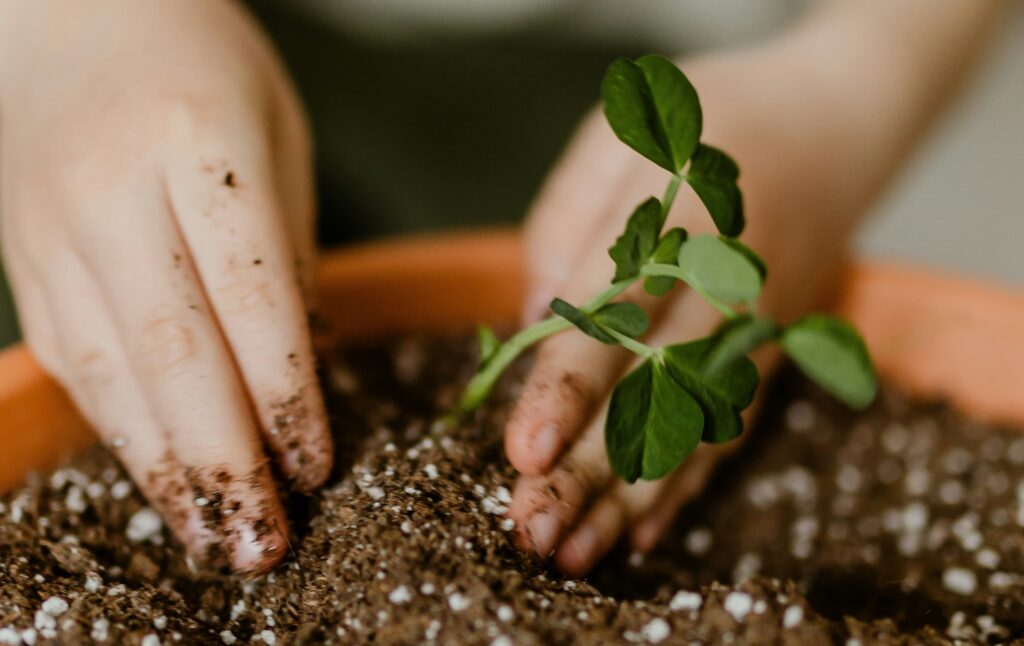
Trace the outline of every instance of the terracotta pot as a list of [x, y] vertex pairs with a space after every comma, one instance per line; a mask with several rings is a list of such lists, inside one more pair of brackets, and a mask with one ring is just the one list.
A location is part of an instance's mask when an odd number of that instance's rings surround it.
[[[862, 330], [882, 376], [921, 396], [945, 396], [968, 415], [986, 420], [1024, 426], [1024, 344], [1019, 336], [1024, 327], [1024, 293], [921, 269], [887, 263], [861, 263], [849, 270], [838, 309]], [[523, 280], [518, 237], [512, 232], [480, 232], [382, 242], [338, 251], [325, 257], [321, 270], [321, 309], [331, 325], [333, 342], [351, 342], [402, 331], [468, 329], [477, 322], [507, 322], [517, 316]], [[0, 452], [0, 491], [18, 483], [28, 471], [47, 468], [96, 439], [57, 385], [44, 374], [24, 347], [15, 347], [0, 353]]]

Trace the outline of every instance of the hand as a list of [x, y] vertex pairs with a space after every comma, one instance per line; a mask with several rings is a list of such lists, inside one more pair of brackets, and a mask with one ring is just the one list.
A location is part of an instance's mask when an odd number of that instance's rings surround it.
[[324, 482], [332, 466], [332, 448], [314, 368], [304, 295], [313, 261], [313, 205], [309, 148], [302, 111], [274, 54], [249, 19], [231, 3], [190, 0], [162, 3], [109, 0], [101, 3], [15, 3], [4, 53], [3, 84], [2, 209], [3, 257], [15, 293], [26, 341], [46, 370], [56, 377], [195, 558], [224, 561], [239, 571], [265, 571], [285, 554], [287, 527], [263, 446], [269, 447], [282, 473], [304, 492]]
[[[660, 481], [625, 484], [612, 473], [605, 451], [604, 422], [610, 391], [622, 374], [636, 364], [621, 347], [603, 345], [583, 335], [570, 333], [555, 336], [540, 346], [537, 357], [506, 430], [506, 450], [511, 463], [522, 474], [515, 488], [510, 515], [517, 523], [519, 544], [543, 557], [552, 556], [557, 567], [575, 577], [588, 571], [624, 533], [635, 550], [648, 551], [662, 535], [682, 504], [698, 495], [717, 461], [738, 445], [702, 445], [675, 473]], [[579, 304], [606, 288], [615, 268], [607, 252], [636, 204], [662, 191], [668, 176], [618, 142], [599, 114], [588, 119], [545, 187], [526, 227], [526, 241], [529, 290], [524, 319], [537, 319], [554, 295]], [[750, 224], [743, 240], [764, 255], [771, 272], [761, 305], [784, 322], [816, 304], [836, 276], [844, 255], [849, 227], [814, 223], [819, 214], [799, 208], [800, 200], [789, 174], [799, 168], [806, 142], [762, 135], [751, 117], [746, 131], [706, 128], [706, 141], [735, 153], [749, 179], [744, 182]], [[644, 306], [653, 321], [649, 344], [656, 347], [708, 335], [719, 321], [718, 313], [694, 292], [678, 286], [670, 295], [655, 300], [634, 287], [625, 297]], [[713, 232], [713, 223], [695, 197], [684, 188], [664, 227], [682, 226], [693, 233]], [[767, 375], [777, 358], [770, 352], [754, 355], [762, 375]], [[767, 160], [763, 149], [792, 153], [792, 160]], [[706, 104], [715, 102], [716, 92], [697, 87]]]

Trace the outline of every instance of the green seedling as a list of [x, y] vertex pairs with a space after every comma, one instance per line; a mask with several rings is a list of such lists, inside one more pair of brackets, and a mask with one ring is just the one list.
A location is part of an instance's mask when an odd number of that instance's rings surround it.
[[[458, 412], [468, 412], [481, 405], [504, 370], [527, 348], [550, 335], [574, 328], [601, 343], [618, 345], [638, 355], [642, 363], [619, 381], [611, 396], [605, 429], [606, 453], [615, 472], [627, 482], [662, 478], [673, 471], [701, 442], [720, 443], [734, 439], [742, 432], [741, 412], [751, 404], [760, 377], [748, 354], [765, 343], [776, 343], [810, 379], [855, 409], [867, 406], [878, 391], [875, 374], [863, 341], [849, 324], [833, 316], [814, 314], [784, 326], [757, 311], [756, 302], [768, 273], [761, 257], [737, 240], [745, 224], [738, 165], [724, 152], [700, 141], [703, 117], [697, 93], [683, 73], [664, 57], [646, 56], [635, 60], [619, 59], [610, 66], [601, 85], [604, 114], [618, 139], [670, 174], [663, 199], [651, 197], [636, 207], [609, 253], [616, 266], [609, 287], [580, 306], [556, 298], [550, 305], [553, 316], [523, 329], [502, 343], [489, 328], [480, 328], [479, 369], [462, 393]], [[724, 321], [710, 336], [654, 349], [640, 341], [650, 326], [645, 312], [636, 304], [614, 300], [638, 280], [652, 296], [665, 295], [680, 280], [722, 313]], [[663, 231], [667, 215], [684, 181], [707, 209], [719, 235], [690, 236], [681, 227]]]

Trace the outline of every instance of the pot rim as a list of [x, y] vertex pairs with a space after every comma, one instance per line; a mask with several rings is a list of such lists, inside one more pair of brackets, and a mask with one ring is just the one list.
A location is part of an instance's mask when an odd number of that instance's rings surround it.
[[[1024, 291], [942, 271], [892, 261], [864, 261], [853, 264], [845, 274], [836, 310], [853, 322], [864, 335], [881, 376], [919, 397], [948, 399], [960, 412], [984, 421], [1024, 426], [1024, 344], [1018, 337], [1024, 326]], [[356, 245], [326, 253], [321, 264], [318, 312], [323, 312], [329, 334], [318, 335], [319, 344], [354, 342], [414, 330], [432, 332], [472, 327], [476, 323], [500, 323], [516, 319], [523, 292], [524, 277], [519, 234], [509, 230], [487, 230], [405, 237]], [[0, 471], [0, 492], [18, 483], [29, 471], [45, 469], [95, 441], [95, 437], [62, 390], [42, 369], [23, 345], [0, 351], [0, 445], [6, 457]], [[359, 316], [351, 316], [351, 304], [358, 304]]]

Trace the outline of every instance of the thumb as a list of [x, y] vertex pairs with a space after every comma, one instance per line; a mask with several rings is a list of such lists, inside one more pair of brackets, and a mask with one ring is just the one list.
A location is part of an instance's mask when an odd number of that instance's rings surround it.
[[595, 110], [584, 119], [564, 153], [551, 172], [528, 215], [524, 231], [524, 245], [527, 287], [521, 315], [525, 323], [536, 321], [544, 315], [550, 301], [558, 294], [585, 250], [590, 246], [610, 203], [622, 187], [632, 158], [628, 150], [619, 144], [600, 112]]

